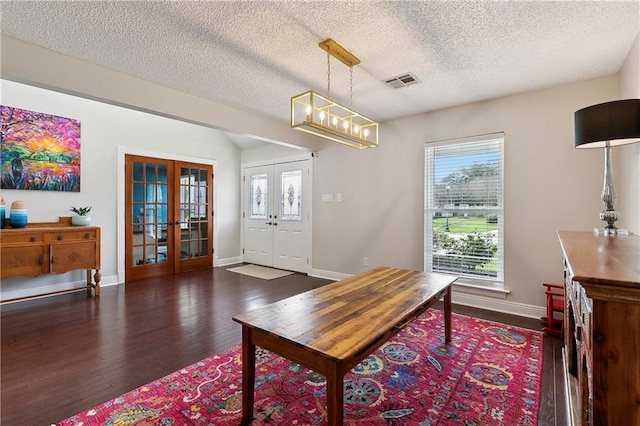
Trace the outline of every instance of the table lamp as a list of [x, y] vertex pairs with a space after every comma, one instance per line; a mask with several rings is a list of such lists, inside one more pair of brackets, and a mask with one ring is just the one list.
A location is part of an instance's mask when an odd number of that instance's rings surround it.
[[614, 188], [611, 161], [611, 147], [640, 142], [640, 99], [626, 99], [593, 105], [576, 111], [574, 115], [575, 131], [575, 148], [604, 148], [605, 152], [604, 173], [604, 179], [601, 199], [606, 208], [598, 217], [608, 224], [601, 231], [606, 235], [613, 235], [621, 233], [614, 224], [622, 216], [614, 210], [614, 204], [617, 199], [617, 194]]

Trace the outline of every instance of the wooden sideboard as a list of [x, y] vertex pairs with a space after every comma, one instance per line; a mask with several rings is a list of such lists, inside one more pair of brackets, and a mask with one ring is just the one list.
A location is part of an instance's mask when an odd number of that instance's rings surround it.
[[562, 231], [558, 233], [564, 256], [564, 274], [566, 301], [564, 320], [564, 344], [563, 353], [567, 394], [569, 424], [584, 425], [640, 425], [640, 237], [633, 235], [604, 236], [586, 232]]
[[0, 230], [0, 278], [21, 277], [35, 277], [39, 275], [49, 273], [60, 274], [75, 270], [86, 270], [86, 286], [58, 291], [38, 294], [21, 298], [7, 299], [0, 302], [7, 302], [32, 297], [76, 291], [84, 289], [90, 294], [93, 288], [95, 296], [99, 295], [100, 289], [99, 283], [101, 279], [100, 268], [100, 259], [101, 241], [100, 228], [92, 226], [71, 226], [71, 217], [61, 217], [58, 222], [28, 223], [25, 228], [13, 229], [9, 227], [8, 218], [5, 222], [5, 228]]

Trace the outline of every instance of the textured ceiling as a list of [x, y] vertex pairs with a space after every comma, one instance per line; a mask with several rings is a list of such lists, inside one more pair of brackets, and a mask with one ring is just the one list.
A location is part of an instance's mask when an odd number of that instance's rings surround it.
[[[361, 64], [353, 68], [353, 105], [356, 110], [379, 121], [617, 73], [640, 30], [640, 2], [580, 1], [269, 1], [204, 1], [194, 2], [108, 1], [30, 2], [0, 1], [2, 33], [49, 49], [215, 101], [253, 111], [288, 122], [290, 97], [310, 89], [326, 94], [327, 78], [327, 56], [317, 43], [331, 37], [361, 59]], [[332, 99], [349, 104], [349, 71], [341, 62], [331, 60]], [[388, 88], [382, 80], [409, 72], [413, 73], [422, 83], [399, 89]]]

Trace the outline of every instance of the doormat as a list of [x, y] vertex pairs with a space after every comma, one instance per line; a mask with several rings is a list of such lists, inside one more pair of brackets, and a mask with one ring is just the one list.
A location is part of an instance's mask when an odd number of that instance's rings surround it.
[[227, 269], [227, 271], [234, 272], [241, 274], [258, 278], [268, 280], [279, 278], [293, 274], [293, 272], [261, 266], [251, 264], [243, 266]]
[[[344, 424], [353, 426], [454, 425], [511, 426], [538, 426], [543, 346], [543, 336], [540, 332], [459, 315], [452, 314], [452, 342], [445, 343], [442, 311], [430, 309], [347, 373], [344, 378]], [[242, 418], [242, 350], [239, 344], [229, 349], [163, 377], [63, 421], [57, 426], [132, 425], [199, 425], [238, 426]], [[326, 425], [326, 382], [323, 376], [258, 347], [256, 357], [254, 420], [250, 425]]]

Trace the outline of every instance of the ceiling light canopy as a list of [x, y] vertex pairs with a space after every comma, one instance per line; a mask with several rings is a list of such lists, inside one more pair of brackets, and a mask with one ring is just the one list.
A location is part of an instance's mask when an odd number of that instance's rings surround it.
[[[326, 139], [359, 149], [378, 147], [378, 123], [352, 109], [353, 85], [353, 66], [359, 64], [360, 60], [331, 39], [327, 39], [318, 45], [327, 52], [327, 96], [323, 96], [312, 90], [303, 93], [291, 98], [291, 127]], [[339, 60], [350, 68], [350, 105], [347, 107], [331, 99], [330, 86], [330, 56]]]

